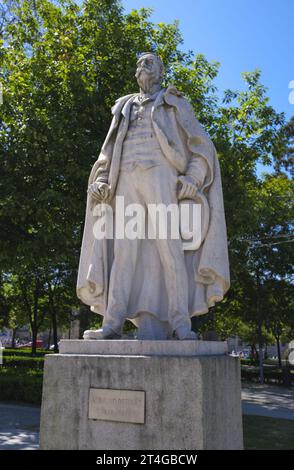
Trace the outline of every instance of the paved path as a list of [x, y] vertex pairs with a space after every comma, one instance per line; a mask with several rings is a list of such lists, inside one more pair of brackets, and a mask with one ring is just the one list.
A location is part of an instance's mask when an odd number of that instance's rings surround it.
[[2, 403], [0, 403], [0, 450], [28, 450], [37, 449], [39, 446], [39, 432], [40, 412], [40, 408], [31, 406]]
[[242, 404], [243, 414], [250, 415], [254, 415], [277, 418], [280, 419], [287, 419], [294, 420], [294, 387], [289, 388], [270, 385], [247, 384], [242, 386]]
[[[37, 449], [39, 446], [39, 434], [40, 408], [35, 406], [22, 405], [16, 404], [0, 403], [0, 450], [26, 450]], [[287, 388], [254, 384], [245, 384], [242, 389], [242, 403], [243, 413], [247, 415], [255, 415], [294, 420], [294, 388]]]

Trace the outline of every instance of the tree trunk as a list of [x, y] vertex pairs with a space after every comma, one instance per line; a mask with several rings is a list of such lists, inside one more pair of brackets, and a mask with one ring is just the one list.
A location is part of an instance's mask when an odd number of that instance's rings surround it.
[[13, 328], [12, 334], [11, 347], [11, 348], [15, 348], [15, 344], [16, 338], [17, 328]]
[[36, 351], [37, 333], [37, 329], [36, 324], [32, 324], [31, 326], [32, 334], [32, 347], [31, 352], [33, 356], [36, 355]]
[[256, 273], [257, 287], [257, 299], [256, 310], [258, 321], [258, 345], [259, 349], [258, 353], [259, 361], [259, 375], [260, 383], [263, 384], [264, 382], [264, 376], [263, 355], [263, 341], [262, 332], [263, 320], [261, 316], [262, 312], [261, 310], [262, 292], [262, 287], [260, 277], [260, 272], [258, 269]]
[[57, 318], [56, 311], [53, 305], [51, 305], [52, 326], [53, 334], [54, 352], [57, 353], [59, 352], [58, 345], [58, 341], [57, 322]]
[[264, 375], [263, 356], [263, 349], [262, 330], [262, 321], [259, 321], [258, 326], [258, 335], [259, 349], [258, 353], [259, 359], [259, 373], [260, 383], [263, 384], [264, 382]]
[[37, 347], [36, 347], [38, 328], [38, 304], [40, 292], [40, 283], [39, 279], [36, 279], [35, 284], [34, 298], [33, 313], [33, 318], [31, 323], [32, 335], [32, 355], [35, 355]]
[[52, 327], [50, 326], [47, 345], [47, 350], [50, 350], [51, 343], [51, 339]]
[[279, 368], [282, 368], [281, 351], [280, 344], [280, 337], [278, 336], [276, 336], [276, 340], [277, 348], [278, 358]]
[[49, 309], [51, 317], [52, 323], [53, 340], [54, 348], [54, 352], [57, 353], [59, 352], [58, 345], [58, 341], [57, 320], [57, 314], [54, 301], [54, 296], [55, 290], [53, 285], [52, 287], [50, 280], [47, 280], [49, 289], [48, 291], [49, 299]]
[[91, 313], [90, 307], [84, 304], [81, 304], [80, 306], [79, 313], [80, 327], [80, 331], [79, 335], [81, 340], [83, 338], [83, 334], [85, 330], [89, 329], [90, 325], [90, 320], [92, 312]]

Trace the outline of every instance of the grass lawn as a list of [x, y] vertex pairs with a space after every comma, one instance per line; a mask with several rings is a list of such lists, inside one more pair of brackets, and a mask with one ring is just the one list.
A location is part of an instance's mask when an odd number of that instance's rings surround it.
[[294, 450], [294, 420], [288, 420], [257, 416], [243, 415], [244, 443], [244, 448], [248, 450], [253, 449], [280, 450]]

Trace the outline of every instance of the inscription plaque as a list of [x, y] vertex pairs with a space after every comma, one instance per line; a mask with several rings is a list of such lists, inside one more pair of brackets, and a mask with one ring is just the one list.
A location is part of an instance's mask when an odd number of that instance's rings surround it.
[[133, 423], [144, 424], [145, 420], [145, 392], [143, 391], [119, 390], [90, 388], [89, 399], [89, 413], [88, 415], [89, 419]]

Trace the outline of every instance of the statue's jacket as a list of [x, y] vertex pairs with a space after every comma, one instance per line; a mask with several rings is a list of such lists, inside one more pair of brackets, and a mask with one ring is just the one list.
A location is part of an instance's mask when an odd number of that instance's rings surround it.
[[[188, 175], [200, 184], [200, 188], [198, 201], [202, 207], [202, 243], [198, 250], [184, 252], [189, 282], [189, 311], [191, 316], [204, 314], [217, 302], [222, 300], [230, 285], [227, 240], [220, 169], [214, 146], [208, 135], [194, 116], [193, 108], [177, 89], [171, 85], [166, 89], [161, 90], [157, 96], [152, 109], [151, 118], [154, 131], [164, 155], [177, 170], [180, 175]], [[107, 304], [108, 286], [113, 256], [113, 240], [95, 239], [93, 229], [96, 219], [92, 211], [90, 196], [88, 197], [77, 284], [77, 296], [94, 311], [104, 315]], [[98, 181], [106, 182], [110, 185], [111, 198], [115, 197], [115, 191], [119, 175], [123, 143], [127, 133], [131, 106], [136, 94], [131, 94], [118, 99], [112, 109], [113, 118], [99, 157], [91, 171], [88, 184]]]

